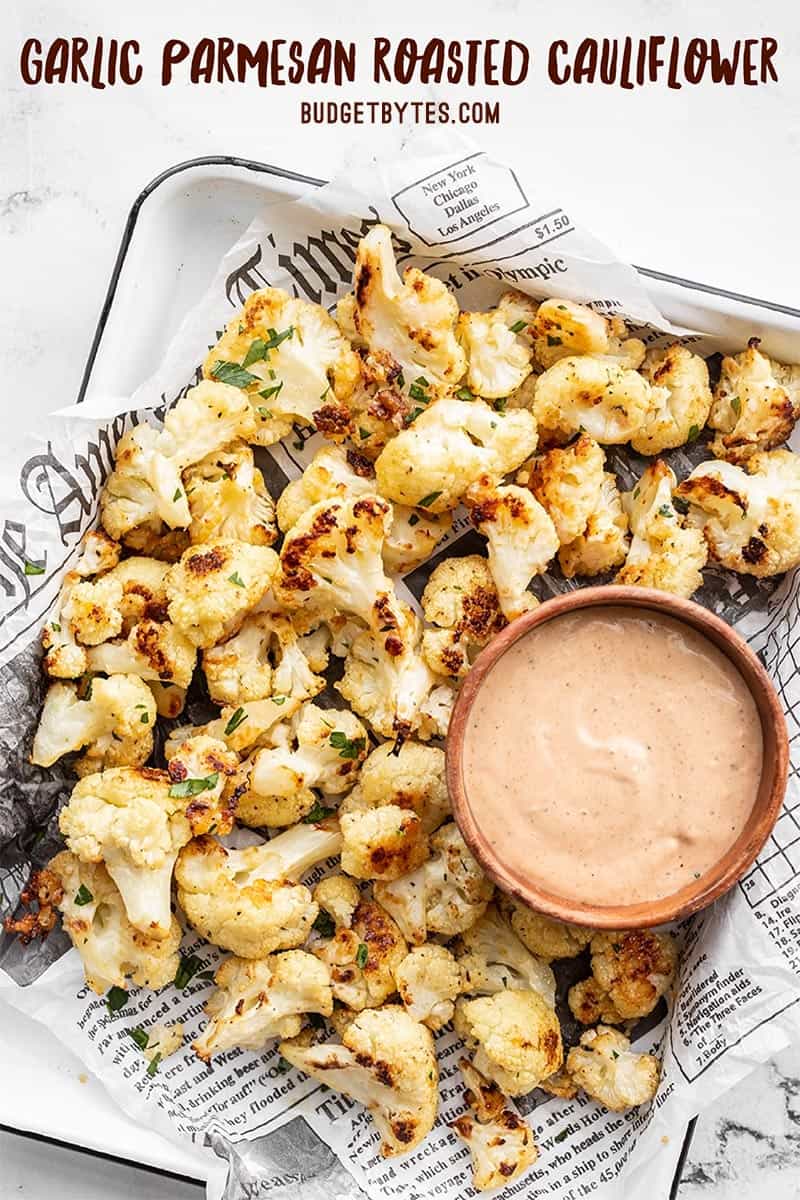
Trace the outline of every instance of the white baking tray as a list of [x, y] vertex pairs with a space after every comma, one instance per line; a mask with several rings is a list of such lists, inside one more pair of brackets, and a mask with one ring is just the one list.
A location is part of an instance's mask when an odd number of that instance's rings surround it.
[[[179, 164], [162, 173], [143, 190], [131, 209], [88, 357], [77, 400], [96, 395], [128, 395], [154, 371], [184, 317], [210, 283], [220, 260], [261, 208], [321, 185], [321, 180], [255, 162], [227, 157], [210, 157]], [[136, 1164], [199, 1180], [220, 1172], [219, 1160], [194, 1148], [181, 1149], [126, 1119], [95, 1080], [87, 1080], [80, 1063], [50, 1034], [4, 1006], [0, 1037], [3, 1086], [0, 1090], [0, 1127], [54, 1140]], [[674, 323], [701, 330], [714, 328], [723, 314], [730, 337], [730, 348], [740, 348], [751, 335], [761, 336], [766, 352], [793, 360], [800, 360], [800, 310], [720, 290], [706, 284], [675, 278], [661, 270], [639, 267], [654, 301]], [[675, 1143], [675, 1193], [692, 1127], [682, 1145]]]

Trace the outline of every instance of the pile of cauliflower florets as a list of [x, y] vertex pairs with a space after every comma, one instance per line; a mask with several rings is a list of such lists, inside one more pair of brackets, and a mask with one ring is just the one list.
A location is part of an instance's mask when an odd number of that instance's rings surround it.
[[[175, 980], [184, 926], [223, 951], [194, 1051], [207, 1061], [237, 1046], [260, 1052], [278, 1038], [283, 1059], [369, 1108], [388, 1156], [415, 1147], [438, 1115], [438, 1073], [433, 1034], [452, 1022], [470, 1056], [461, 1060], [467, 1110], [451, 1127], [471, 1150], [476, 1188], [506, 1185], [535, 1161], [538, 1147], [511, 1100], [538, 1088], [562, 1098], [583, 1092], [615, 1112], [652, 1100], [660, 1071], [654, 1056], [633, 1052], [627, 1035], [671, 987], [677, 962], [672, 935], [642, 931], [603, 933], [553, 922], [494, 890], [451, 818], [441, 746], [456, 690], [491, 636], [537, 602], [528, 588], [557, 558], [565, 577], [602, 575], [690, 596], [708, 559], [755, 576], [785, 571], [800, 562], [800, 460], [782, 444], [800, 412], [800, 372], [761, 355], [756, 342], [724, 363], [713, 393], [705, 360], [680, 345], [649, 351], [622, 324], [573, 302], [506, 293], [488, 313], [462, 313], [444, 283], [414, 268], [398, 275], [388, 229], [375, 225], [359, 245], [353, 288], [335, 314], [271, 287], [252, 294], [204, 361], [203, 381], [178, 400], [159, 429], [140, 423], [122, 438], [100, 501], [101, 529], [88, 534], [43, 637], [48, 688], [31, 760], [46, 768], [68, 754], [78, 780], [58, 820], [66, 846], [27, 887], [29, 911], [6, 924], [26, 939], [53, 928], [58, 911], [96, 993], [134, 985], [158, 990]], [[669, 466], [655, 457], [631, 491], [621, 493], [603, 447], [624, 444], [649, 457], [690, 442], [708, 425], [713, 456], [679, 485]], [[273, 499], [255, 462], [253, 448], [276, 443], [300, 421], [327, 439], [301, 476]], [[397, 577], [428, 561], [461, 506], [486, 542], [486, 555], [443, 558], [429, 576], [418, 616], [400, 596]], [[566, 1003], [587, 1031], [564, 1052], [551, 962], [585, 953], [590, 974], [571, 988]], [[216, 714], [202, 724], [177, 724], [191, 682], [201, 678]], [[151, 1066], [182, 1042], [178, 1026], [135, 1032]], [[153, 765], [157, 718], [173, 719], [157, 762]], [[334, 662], [338, 701], [323, 695]], [[226, 837], [238, 827], [255, 830], [248, 843]]]

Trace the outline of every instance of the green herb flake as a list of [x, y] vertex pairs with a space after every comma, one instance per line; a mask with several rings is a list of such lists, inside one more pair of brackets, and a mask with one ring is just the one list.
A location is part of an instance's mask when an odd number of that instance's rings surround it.
[[494, 410], [499, 413], [505, 413], [508, 401], [507, 398], [501, 398], [494, 401], [493, 406]]
[[312, 824], [318, 823], [333, 815], [335, 809], [323, 806], [319, 801], [316, 801], [312, 809], [302, 818], [303, 823]]
[[172, 499], [174, 503], [180, 500], [182, 496], [182, 490], [179, 488], [177, 488], [174, 493]]
[[258, 395], [265, 400], [269, 400], [274, 396], [278, 395], [282, 389], [283, 385], [283, 381], [281, 381], [277, 384], [271, 386], [259, 391]]
[[362, 969], [365, 967], [368, 959], [368, 948], [365, 943], [361, 942], [358, 947], [355, 958], [356, 965]]
[[413, 513], [408, 517], [408, 522], [409, 526], [415, 526], [419, 523], [420, 519], [419, 514]]
[[409, 395], [411, 399], [424, 404], [428, 404], [429, 398], [424, 388], [417, 383], [413, 383], [409, 389]]
[[612, 1055], [612, 1056], [615, 1060], [619, 1058], [619, 1054], [617, 1051], [613, 1050], [611, 1051]]
[[687, 436], [687, 442], [691, 443], [696, 440], [700, 433], [700, 429], [698, 425], [694, 424], [689, 428]]
[[51, 631], [55, 633], [61, 633], [61, 627], [60, 623], [56, 622], [51, 622], [50, 627]]
[[547, 334], [547, 345], [550, 347], [559, 346], [563, 344], [561, 337], [551, 335]]
[[45, 566], [40, 565], [26, 560], [24, 568], [24, 574], [27, 576], [38, 576], [45, 573]]
[[560, 1143], [564, 1141], [567, 1137], [569, 1132], [569, 1128], [565, 1128], [565, 1129], [559, 1132], [553, 1139], [555, 1143]]
[[257, 411], [262, 420], [269, 420], [273, 419], [273, 412], [265, 407], [259, 406], [257, 409]]
[[267, 346], [265, 341], [260, 338], [256, 338], [251, 344], [241, 365], [246, 368], [256, 362], [263, 360], [267, 352]]
[[149, 724], [149, 715], [147, 712], [143, 712], [140, 717], [140, 723], [145, 724]]
[[741, 413], [741, 399], [738, 395], [734, 395], [736, 396], [731, 397], [730, 403], [733, 411], [736, 416], [739, 417]]
[[147, 1076], [151, 1078], [154, 1077], [158, 1070], [161, 1060], [161, 1054], [157, 1052], [149, 1063], [146, 1072]]
[[510, 326], [509, 327], [510, 331], [516, 334], [522, 333], [526, 327], [526, 323], [524, 320], [520, 319]]
[[259, 378], [239, 364], [220, 360], [216, 363], [211, 372], [214, 379], [227, 384], [242, 389], [246, 389]]
[[247, 711], [242, 707], [238, 707], [228, 721], [224, 729], [224, 735], [229, 737], [247, 718]]
[[469, 387], [464, 386], [457, 390], [455, 394], [456, 398], [463, 401], [475, 401], [475, 395]]
[[689, 503], [682, 497], [676, 495], [673, 499], [673, 507], [682, 515], [686, 515], [689, 510]]
[[321, 402], [325, 401], [331, 389], [329, 383], [319, 398]]
[[321, 936], [325, 938], [331, 938], [335, 932], [335, 923], [332, 916], [321, 908], [311, 927]]
[[218, 784], [219, 772], [215, 772], [203, 778], [190, 778], [171, 784], [169, 791], [170, 797], [183, 798], [195, 796], [207, 790], [211, 790]]
[[143, 1028], [138, 1027], [126, 1030], [139, 1049], [143, 1050], [147, 1048], [149, 1040], [149, 1035]]
[[196, 955], [192, 954], [187, 956], [182, 956], [174, 978], [174, 986], [181, 990], [185, 989], [192, 979], [204, 968], [204, 964], [200, 958]]
[[371, 436], [369, 430], [362, 427], [358, 428], [359, 435], [361, 440], [366, 440]]
[[291, 1064], [283, 1056], [279, 1056], [276, 1065], [276, 1069], [279, 1074], [286, 1074], [291, 1068]]
[[92, 902], [94, 898], [90, 890], [83, 884], [81, 884], [76, 893], [74, 899], [74, 903], [78, 906], [84, 906]]
[[421, 407], [418, 406], [413, 409], [411, 413], [406, 416], [404, 424], [405, 423], [406, 427], [412, 424], [423, 411], [426, 411]]
[[640, 493], [640, 485], [637, 485], [633, 492], [633, 500], [637, 499]]
[[282, 706], [286, 702], [287, 696], [272, 696], [272, 701], [275, 705]]
[[112, 986], [106, 995], [106, 1003], [109, 1013], [113, 1014], [122, 1009], [127, 1004], [129, 997], [129, 993], [125, 990], [117, 986]]
[[335, 731], [330, 734], [329, 742], [332, 747], [340, 751], [339, 757], [343, 759], [357, 759], [366, 747], [366, 739], [363, 737], [352, 739], [348, 739], [345, 733], [341, 731]]
[[417, 502], [417, 507], [427, 507], [434, 503], [443, 493], [440, 491], [436, 491], [427, 495]]
[[234, 572], [231, 576], [228, 577], [228, 581], [232, 583], [237, 587], [244, 588], [245, 584], [238, 572]]
[[659, 507], [658, 511], [658, 515], [667, 518], [671, 518], [673, 514], [673, 510], [670, 504], [665, 503]]

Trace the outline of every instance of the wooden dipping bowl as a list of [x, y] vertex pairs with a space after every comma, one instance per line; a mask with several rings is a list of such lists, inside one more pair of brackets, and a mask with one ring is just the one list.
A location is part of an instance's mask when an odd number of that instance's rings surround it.
[[[630, 929], [660, 925], [699, 911], [726, 893], [748, 870], [767, 839], [779, 815], [786, 788], [789, 759], [788, 733], [780, 701], [768, 674], [752, 649], [728, 624], [698, 604], [654, 589], [612, 585], [582, 588], [550, 600], [516, 620], [495, 637], [479, 655], [464, 682], [452, 712], [446, 744], [446, 779], [456, 821], [467, 843], [489, 877], [504, 890], [550, 918], [598, 929]], [[761, 780], [750, 817], [742, 833], [717, 863], [698, 879], [662, 899], [626, 905], [597, 906], [546, 890], [524, 873], [509, 870], [489, 844], [468, 801], [463, 773], [463, 749], [469, 714], [489, 671], [510, 646], [537, 626], [577, 610], [598, 606], [623, 606], [653, 610], [688, 624], [711, 641], [735, 666], [751, 692], [761, 720], [763, 743], [763, 762]]]

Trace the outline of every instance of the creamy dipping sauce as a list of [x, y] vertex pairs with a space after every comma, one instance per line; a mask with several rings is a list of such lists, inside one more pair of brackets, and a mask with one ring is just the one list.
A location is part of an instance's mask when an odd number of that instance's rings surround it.
[[759, 788], [763, 754], [761, 724], [753, 697], [735, 666], [708, 639], [684, 623], [651, 610], [612, 606], [581, 609], [533, 628], [506, 651], [485, 678], [467, 719], [463, 766], [467, 802], [484, 836], [507, 868], [555, 894], [600, 906], [660, 899], [682, 888], [714, 865], [744, 829]]

